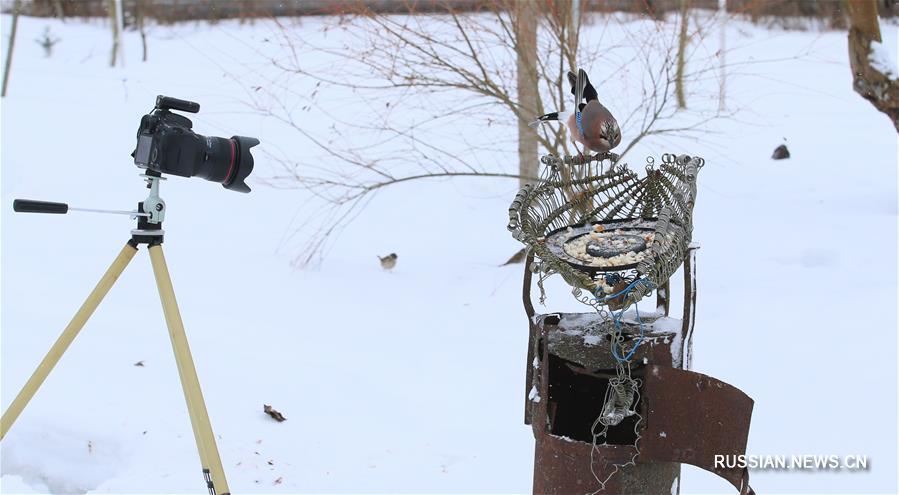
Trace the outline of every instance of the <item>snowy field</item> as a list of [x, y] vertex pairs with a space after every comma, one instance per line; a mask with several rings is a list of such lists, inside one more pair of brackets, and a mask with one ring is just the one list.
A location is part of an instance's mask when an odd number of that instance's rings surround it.
[[[21, 18], [8, 98], [2, 99], [2, 308], [2, 406], [4, 410], [126, 240], [132, 227], [127, 217], [78, 214], [55, 216], [12, 214], [13, 198], [57, 200], [84, 207], [130, 209], [147, 194], [130, 159], [136, 127], [159, 93], [201, 102], [194, 129], [205, 135], [259, 137], [251, 195], [235, 194], [209, 182], [173, 177], [162, 185], [167, 206], [166, 255], [232, 492], [525, 493], [531, 488], [533, 436], [522, 422], [527, 326], [520, 298], [521, 265], [496, 267], [519, 247], [504, 227], [517, 184], [501, 179], [410, 182], [386, 189], [349, 225], [319, 268], [294, 268], [296, 219], [306, 215], [304, 193], [269, 188], [254, 180], [279, 172], [264, 152], [307, 153], [290, 129], [246, 110], [247, 87], [230, 76], [267, 63], [253, 57], [274, 31], [270, 23], [153, 27], [149, 61], [141, 64], [139, 37], [125, 35], [125, 67], [108, 68], [109, 32], [103, 25]], [[889, 120], [852, 91], [845, 32], [784, 32], [733, 22], [728, 33], [729, 61], [781, 58], [728, 80], [729, 104], [748, 109], [700, 141], [648, 141], [655, 153], [684, 151], [706, 157], [694, 218], [699, 292], [693, 368], [739, 387], [755, 400], [748, 454], [867, 454], [871, 468], [861, 472], [753, 471], [752, 484], [758, 493], [897, 493], [897, 140]], [[2, 492], [121, 493], [203, 492], [197, 455], [147, 255], [142, 249], [2, 443]], [[685, 465], [681, 493], [733, 493], [730, 485], [708, 473]], [[544, 311], [583, 310], [557, 281]], [[34, 41], [47, 25], [61, 40], [50, 59]], [[393, 252], [400, 256], [394, 272], [383, 272], [374, 256]], [[884, 24], [884, 45], [896, 59], [897, 27]], [[329, 121], [306, 114], [302, 125], [326, 135]], [[771, 151], [786, 138], [793, 158], [772, 162]], [[261, 412], [270, 403], [288, 418], [279, 424]], [[514, 171], [514, 145], [503, 158], [506, 171]], [[309, 37], [318, 36], [317, 20], [306, 20]], [[352, 98], [333, 89], [343, 106]], [[581, 36], [600, 38], [596, 28]]]

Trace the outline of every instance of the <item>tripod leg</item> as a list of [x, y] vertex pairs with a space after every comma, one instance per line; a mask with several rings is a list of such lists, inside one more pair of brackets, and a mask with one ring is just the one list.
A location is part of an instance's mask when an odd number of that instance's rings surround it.
[[100, 303], [136, 253], [138, 248], [129, 242], [123, 248], [48, 352], [12, 403], [2, 416], [0, 427], [0, 439], [2, 439], [39, 388]]
[[196, 371], [192, 358], [163, 252], [160, 245], [150, 245], [149, 252], [159, 293], [176, 360], [179, 373], [203, 470], [211, 494], [227, 495], [229, 491]]

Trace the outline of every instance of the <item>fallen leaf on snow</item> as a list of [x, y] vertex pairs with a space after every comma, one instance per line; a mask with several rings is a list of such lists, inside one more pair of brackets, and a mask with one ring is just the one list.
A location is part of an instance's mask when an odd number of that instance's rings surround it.
[[264, 412], [279, 422], [283, 422], [287, 419], [281, 413], [274, 409], [269, 405], [264, 404]]

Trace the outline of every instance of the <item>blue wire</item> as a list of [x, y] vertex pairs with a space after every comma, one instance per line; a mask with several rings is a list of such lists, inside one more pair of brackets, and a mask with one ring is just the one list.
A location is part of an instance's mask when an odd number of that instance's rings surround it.
[[[636, 302], [634, 305], [637, 319], [640, 330], [640, 335], [632, 349], [622, 358], [619, 354], [617, 349], [620, 345], [616, 340], [612, 344], [612, 353], [614, 358], [619, 362], [626, 362], [630, 360], [644, 340], [645, 331]], [[653, 285], [652, 282], [642, 278], [637, 278], [621, 291], [617, 293], [602, 297], [599, 302], [604, 302], [618, 297], [624, 295], [625, 297], [639, 283], [646, 283], [651, 289]], [[623, 308], [617, 313], [612, 312], [613, 320], [616, 329], [619, 334], [622, 328], [620, 320], [627, 309]]]
[[[635, 303], [635, 310], [640, 331], [640, 335], [632, 349], [622, 358], [619, 355], [617, 350], [618, 342], [613, 342], [612, 349], [613, 356], [617, 361], [622, 362], [630, 361], [637, 349], [642, 343], [644, 339], [644, 327], [639, 314], [639, 308]], [[620, 319], [625, 310], [623, 308], [618, 314], [616, 318], [613, 319], [617, 330], [621, 331], [621, 326]]]
[[[621, 295], [629, 293], [638, 283], [644, 283], [651, 287], [653, 286], [652, 282], [644, 279], [636, 279], [632, 282], [620, 292], [601, 297], [599, 302], [604, 302], [617, 297]], [[594, 294], [594, 295], [598, 297], [598, 294]]]

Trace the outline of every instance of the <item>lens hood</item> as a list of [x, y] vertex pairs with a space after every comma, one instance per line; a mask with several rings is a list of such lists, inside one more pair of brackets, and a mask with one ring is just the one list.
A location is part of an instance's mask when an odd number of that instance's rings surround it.
[[254, 165], [254, 160], [249, 149], [261, 143], [257, 138], [241, 136], [233, 136], [231, 138], [236, 145], [236, 151], [235, 155], [236, 161], [234, 175], [226, 182], [222, 184], [224, 188], [240, 192], [247, 193], [251, 191], [250, 187], [246, 184], [245, 180], [252, 172]]

